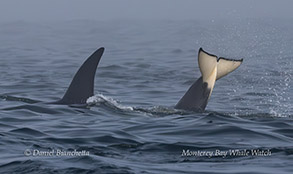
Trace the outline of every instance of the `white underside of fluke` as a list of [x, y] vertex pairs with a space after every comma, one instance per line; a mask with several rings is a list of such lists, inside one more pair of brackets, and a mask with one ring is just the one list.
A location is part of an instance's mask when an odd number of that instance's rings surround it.
[[241, 65], [243, 59], [239, 60], [234, 60], [223, 58], [219, 58], [218, 60], [217, 56], [205, 52], [201, 47], [198, 54], [198, 61], [203, 80], [203, 82], [207, 83], [207, 86], [210, 90], [209, 98], [210, 97], [215, 84], [215, 81], [225, 76], [236, 69]]
[[201, 49], [200, 49], [198, 57], [198, 61], [200, 70], [202, 75], [203, 81], [203, 82], [207, 83], [207, 86], [210, 91], [209, 98], [211, 94], [214, 87], [217, 75], [217, 57], [212, 55], [210, 55], [205, 52]]
[[242, 61], [243, 60], [236, 61], [238, 60], [231, 60], [219, 57], [221, 58], [218, 59], [217, 70], [217, 75], [216, 80], [217, 80], [225, 76], [236, 69], [241, 65]]

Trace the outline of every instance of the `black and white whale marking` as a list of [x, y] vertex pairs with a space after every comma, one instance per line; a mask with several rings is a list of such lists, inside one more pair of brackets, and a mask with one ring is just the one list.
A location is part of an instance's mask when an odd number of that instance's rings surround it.
[[200, 70], [202, 75], [188, 90], [185, 94], [175, 106], [176, 109], [180, 109], [194, 111], [204, 111], [207, 105], [208, 101], [210, 97], [215, 84], [215, 81], [225, 76], [239, 67], [243, 61], [243, 59], [240, 60], [228, 59], [222, 57], [218, 58], [214, 55], [207, 52], [200, 48], [198, 54], [198, 61]]
[[64, 104], [68, 105], [73, 104], [86, 104], [87, 99], [92, 96], [94, 95], [94, 81], [96, 70], [104, 51], [104, 47], [101, 47], [92, 54], [83, 64], [79, 69], [75, 75], [71, 83], [62, 99], [58, 101], [50, 103], [53, 104]]

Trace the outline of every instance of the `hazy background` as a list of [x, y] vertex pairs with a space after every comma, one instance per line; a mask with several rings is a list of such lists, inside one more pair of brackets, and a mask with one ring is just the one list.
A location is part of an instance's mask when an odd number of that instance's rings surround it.
[[[130, 174], [137, 173], [150, 173], [154, 174], [169, 173], [214, 173], [218, 171], [225, 173], [292, 174], [293, 145], [293, 68], [293, 30], [292, 13], [293, 1], [243, 0], [213, 0], [198, 1], [184, 0], [103, 0], [99, 1], [89, 0], [0, 0], [0, 173], [118, 173]], [[201, 113], [173, 110], [174, 106], [197, 78], [201, 76], [198, 66], [197, 55], [200, 47], [213, 54], [232, 59], [244, 59], [243, 64], [235, 71], [223, 79], [217, 81], [205, 112]], [[89, 109], [45, 104], [59, 99], [63, 96], [77, 69], [88, 56], [101, 46], [106, 48], [95, 76], [95, 100]], [[272, 156], [239, 156], [203, 158], [181, 156], [182, 150], [185, 149], [207, 151], [238, 149], [265, 149], [272, 149]], [[47, 150], [58, 149], [69, 151], [74, 149], [91, 151], [89, 157], [68, 156], [64, 157], [24, 157], [25, 149]]]
[[97, 20], [146, 19], [166, 19], [171, 20], [202, 19], [206, 20], [227, 19], [258, 18], [265, 18], [292, 19], [293, 14], [292, 9], [293, 5], [293, 1], [285, 0], [260, 0], [256, 1], [252, 0], [247, 0], [243, 1], [237, 0], [223, 0], [219, 1], [215, 0], [151, 0], [144, 1], [136, 0], [63, 0], [0, 0], [0, 22], [15, 21], [45, 21], [68, 20], [76, 20], [80, 19]]

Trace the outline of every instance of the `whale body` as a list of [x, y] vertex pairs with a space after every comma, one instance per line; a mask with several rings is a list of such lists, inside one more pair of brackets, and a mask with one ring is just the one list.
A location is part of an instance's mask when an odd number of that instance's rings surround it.
[[192, 85], [185, 94], [179, 101], [176, 105], [174, 109], [178, 109], [194, 111], [204, 111], [207, 105], [209, 99], [213, 90], [216, 80], [220, 79], [236, 69], [243, 63], [243, 59], [237, 60], [233, 59], [229, 59], [221, 57], [219, 58], [216, 56], [207, 52], [200, 48], [198, 52], [198, 62], [200, 70], [202, 76], [197, 79]]
[[[216, 80], [220, 79], [236, 69], [243, 63], [243, 59], [237, 60], [233, 59], [229, 59], [221, 57], [219, 58], [216, 56], [207, 52], [200, 48], [198, 52], [198, 62], [200, 70], [202, 76], [197, 79], [188, 90], [175, 106], [175, 109], [180, 109], [194, 111], [204, 111], [207, 105], [209, 99], [213, 90]], [[94, 95], [94, 83], [95, 75], [98, 65], [103, 54], [105, 49], [102, 47], [97, 50], [89, 57], [87, 59], [79, 69], [75, 75], [62, 99], [50, 103], [53, 104], [76, 105], [82, 104], [86, 104], [88, 98]]]

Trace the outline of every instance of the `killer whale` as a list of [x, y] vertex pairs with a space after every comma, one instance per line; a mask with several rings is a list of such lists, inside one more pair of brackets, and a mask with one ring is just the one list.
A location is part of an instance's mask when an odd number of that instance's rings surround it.
[[102, 47], [97, 50], [90, 56], [89, 56], [79, 69], [75, 75], [62, 99], [61, 99], [57, 101], [49, 103], [52, 104], [62, 104], [66, 105], [77, 104], [86, 104], [87, 99], [92, 96], [94, 95], [94, 80], [97, 67], [104, 52], [105, 49], [106, 48]]
[[221, 57], [219, 58], [215, 55], [209, 53], [200, 48], [198, 52], [198, 62], [200, 70], [202, 76], [197, 79], [192, 85], [185, 94], [179, 101], [176, 105], [174, 109], [178, 109], [194, 111], [204, 111], [207, 105], [209, 99], [213, 90], [216, 80], [220, 79], [233, 71], [239, 67], [242, 63], [244, 59], [237, 60], [233, 59], [229, 59]]

